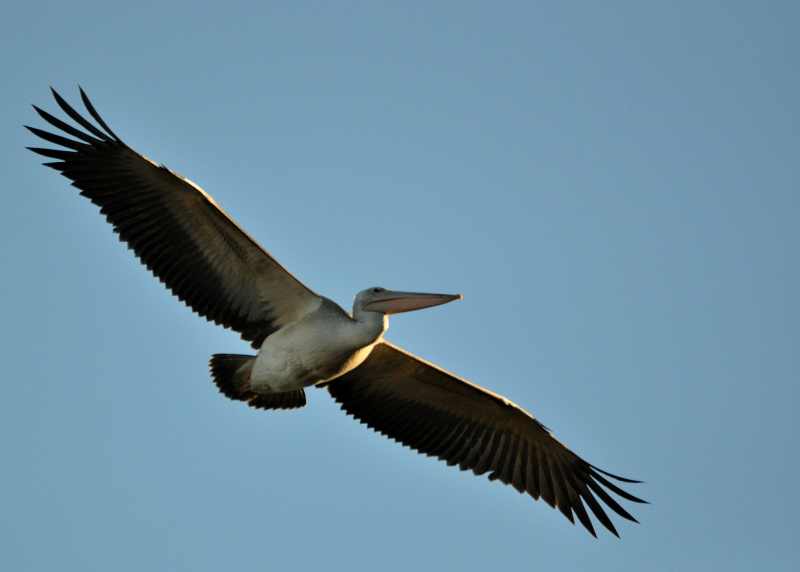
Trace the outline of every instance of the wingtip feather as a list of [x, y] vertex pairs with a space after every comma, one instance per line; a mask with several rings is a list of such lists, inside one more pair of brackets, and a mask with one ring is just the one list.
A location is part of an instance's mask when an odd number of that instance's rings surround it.
[[122, 141], [102, 118], [81, 86], [79, 84], [79, 91], [81, 99], [85, 107], [90, 114], [107, 133], [115, 140], [121, 143]]
[[617, 475], [604, 470], [596, 466], [590, 464], [591, 468], [609, 477], [622, 482], [634, 484], [641, 484], [645, 482], [641, 480], [637, 480]]
[[629, 493], [623, 489], [611, 482], [593, 468], [591, 468], [589, 473], [590, 477], [595, 479], [616, 494], [632, 502], [643, 504], [647, 504], [647, 501]]

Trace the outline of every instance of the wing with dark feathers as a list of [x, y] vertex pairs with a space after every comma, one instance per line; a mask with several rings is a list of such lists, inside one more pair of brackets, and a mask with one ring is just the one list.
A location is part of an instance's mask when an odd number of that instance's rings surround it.
[[479, 475], [489, 472], [489, 480], [499, 480], [536, 499], [542, 498], [551, 506], [558, 509], [574, 524], [574, 515], [592, 535], [596, 536], [589, 511], [614, 535], [619, 536], [603, 505], [627, 520], [638, 522], [610, 495], [609, 491], [626, 500], [639, 503], [646, 502], [625, 491], [611, 480], [629, 483], [640, 482], [610, 474], [586, 462], [553, 437], [549, 431], [529, 413], [503, 397], [460, 378], [384, 341], [375, 347], [368, 359], [358, 368], [331, 382], [328, 387], [330, 393], [346, 412], [375, 430], [413, 449]]
[[91, 201], [97, 205], [123, 241], [132, 249], [145, 266], [179, 298], [197, 313], [216, 323], [237, 331], [256, 348], [272, 332], [313, 310], [321, 299], [287, 271], [234, 222], [203, 189], [187, 179], [152, 161], [130, 148], [110, 129], [81, 88], [80, 94], [87, 111], [97, 124], [93, 124], [73, 108], [53, 89], [53, 95], [58, 105], [80, 128], [75, 127], [34, 106], [37, 113], [58, 132], [27, 127], [33, 134], [58, 147], [28, 147], [34, 152], [54, 160], [43, 164], [60, 172]]

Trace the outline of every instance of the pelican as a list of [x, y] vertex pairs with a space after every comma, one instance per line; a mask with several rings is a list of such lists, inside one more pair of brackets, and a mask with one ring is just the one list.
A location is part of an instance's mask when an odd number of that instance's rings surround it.
[[640, 483], [605, 471], [585, 461], [559, 441], [529, 412], [502, 396], [467, 381], [385, 340], [390, 315], [428, 308], [460, 299], [461, 295], [412, 292], [370, 287], [356, 294], [351, 313], [307, 287], [258, 244], [198, 185], [128, 147], [106, 124], [81, 87], [80, 98], [93, 123], [51, 89], [55, 102], [77, 127], [33, 105], [40, 118], [61, 133], [25, 126], [33, 134], [58, 148], [27, 147], [51, 160], [43, 164], [62, 173], [81, 194], [98, 206], [119, 237], [166, 287], [193, 311], [211, 322], [234, 330], [257, 351], [256, 355], [216, 354], [210, 358], [210, 374], [222, 395], [264, 410], [300, 408], [306, 404], [305, 388], [325, 388], [346, 413], [378, 432], [421, 453], [509, 485], [558, 509], [573, 525], [576, 517], [591, 535], [597, 536], [589, 512], [611, 533], [620, 536], [603, 506], [625, 519], [638, 522], [610, 493], [633, 503], [646, 503], [616, 483]]

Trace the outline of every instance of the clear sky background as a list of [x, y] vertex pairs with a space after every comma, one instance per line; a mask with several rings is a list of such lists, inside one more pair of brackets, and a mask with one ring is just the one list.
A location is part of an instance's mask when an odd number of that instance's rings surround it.
[[[797, 570], [798, 406], [800, 151], [797, 2], [681, 2], [648, 6], [641, 2], [227, 3], [222, 7], [142, 1], [121, 3], [39, 2], [6, 6], [0, 28], [2, 163], [2, 398], [0, 402], [0, 568], [4, 570], [475, 570]], [[235, 333], [211, 326], [177, 302], [119, 243], [93, 207], [23, 147], [35, 143], [21, 124], [42, 125], [28, 104], [54, 109], [49, 84], [74, 101], [81, 83], [110, 124], [134, 148], [197, 181], [273, 254], [311, 287], [349, 308], [356, 291], [369, 286], [465, 293], [465, 301], [393, 319], [388, 339], [521, 403], [577, 452], [602, 468], [648, 481], [631, 489], [653, 504], [633, 507], [641, 525], [617, 521], [622, 537], [594, 539], [543, 503], [411, 452], [346, 418], [324, 391], [311, 391], [307, 409], [276, 414], [253, 410], [219, 396], [206, 371], [210, 353], [247, 351]]]

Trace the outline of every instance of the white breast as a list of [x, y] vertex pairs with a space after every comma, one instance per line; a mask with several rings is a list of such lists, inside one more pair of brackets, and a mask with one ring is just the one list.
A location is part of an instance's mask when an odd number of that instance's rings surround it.
[[344, 312], [330, 301], [326, 301], [318, 310], [283, 328], [266, 338], [259, 352], [251, 374], [251, 388], [258, 393], [290, 391], [337, 377], [357, 367], [368, 357], [374, 345], [381, 337], [384, 329], [366, 326], [349, 318]]

